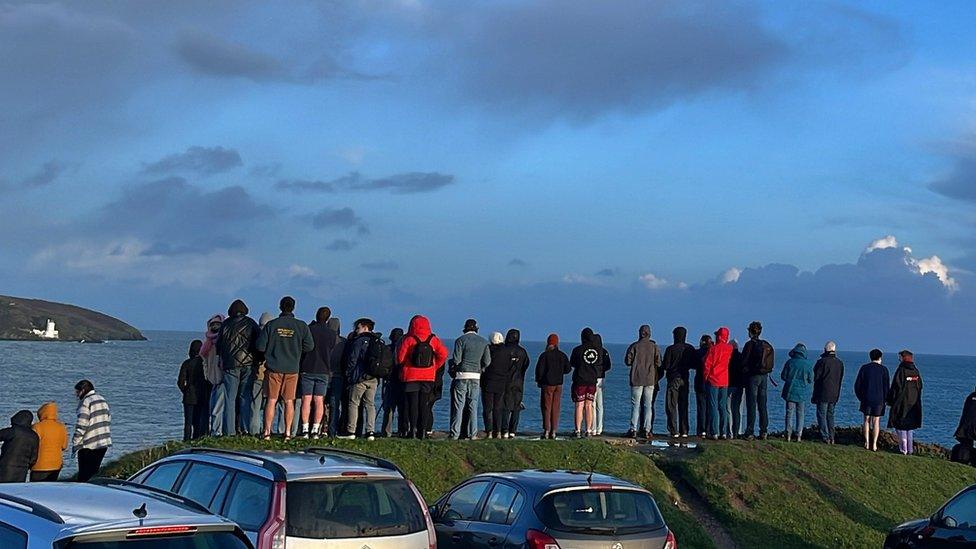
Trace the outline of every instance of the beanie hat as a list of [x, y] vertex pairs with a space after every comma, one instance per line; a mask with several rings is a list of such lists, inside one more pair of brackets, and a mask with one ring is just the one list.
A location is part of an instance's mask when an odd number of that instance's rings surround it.
[[556, 347], [558, 347], [559, 342], [559, 338], [557, 334], [553, 333], [548, 335], [547, 342], [547, 346]]
[[464, 325], [463, 332], [467, 333], [468, 332], [478, 332], [478, 327], [477, 323], [475, 319], [467, 319]]

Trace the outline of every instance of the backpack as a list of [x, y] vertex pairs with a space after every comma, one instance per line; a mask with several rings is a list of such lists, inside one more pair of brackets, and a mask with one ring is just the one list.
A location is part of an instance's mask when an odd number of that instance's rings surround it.
[[428, 368], [434, 366], [434, 352], [431, 344], [434, 334], [430, 334], [426, 340], [421, 340], [417, 337], [413, 336], [417, 343], [412, 350], [412, 355], [411, 360], [413, 367], [420, 368]]
[[775, 363], [774, 350], [771, 344], [764, 340], [758, 340], [761, 345], [762, 353], [759, 365], [759, 374], [770, 374], [774, 369]]
[[365, 372], [367, 375], [377, 379], [387, 379], [392, 373], [394, 360], [392, 352], [379, 335], [371, 336], [366, 351], [366, 365]]

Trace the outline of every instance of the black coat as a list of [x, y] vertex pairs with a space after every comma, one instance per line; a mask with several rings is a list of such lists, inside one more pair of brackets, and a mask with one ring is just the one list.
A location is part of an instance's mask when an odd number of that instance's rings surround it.
[[954, 435], [957, 440], [964, 441], [971, 441], [976, 440], [976, 390], [966, 398], [963, 408], [958, 427]]
[[530, 359], [525, 349], [520, 346], [520, 331], [511, 328], [506, 335], [506, 340], [504, 344], [508, 351], [512, 365], [512, 372], [505, 391], [505, 407], [510, 410], [514, 410], [521, 407], [524, 390], [524, 386], [525, 374], [530, 364]]
[[563, 385], [564, 381], [564, 376], [572, 371], [569, 360], [566, 354], [557, 348], [546, 349], [539, 357], [536, 366], [535, 379], [538, 387]]
[[902, 362], [895, 371], [886, 400], [891, 408], [887, 427], [899, 430], [914, 430], [922, 427], [922, 381], [919, 371], [913, 362]]
[[300, 366], [300, 373], [329, 376], [332, 372], [332, 361], [331, 357], [338, 340], [338, 334], [325, 323], [313, 321], [309, 324], [309, 331], [314, 343], [314, 349], [302, 355]]
[[216, 346], [224, 369], [249, 368], [256, 364], [255, 356], [256, 350], [256, 341], [259, 334], [259, 329], [257, 323], [243, 312], [238, 311], [235, 316], [226, 319], [222, 324], [217, 339]]
[[39, 437], [32, 429], [33, 414], [26, 410], [20, 410], [11, 419], [11, 426], [0, 430], [0, 482], [25, 482], [30, 467], [37, 462], [39, 442]]
[[814, 367], [814, 384], [811, 402], [815, 404], [820, 403], [829, 403], [836, 404], [839, 400], [844, 373], [844, 363], [833, 353], [824, 352]]
[[702, 393], [706, 391], [706, 385], [704, 377], [704, 361], [710, 348], [707, 347], [701, 347], [696, 350], [697, 358], [697, 362], [695, 365], [695, 372], [694, 389], [696, 393]]
[[734, 348], [730, 359], [728, 368], [729, 376], [729, 388], [745, 388], [748, 383], [749, 375], [744, 366], [744, 358], [743, 353]]
[[514, 366], [510, 350], [504, 343], [500, 344], [490, 344], [489, 349], [491, 360], [489, 365], [481, 375], [481, 387], [483, 391], [493, 393], [504, 393], [514, 372]]
[[678, 327], [673, 330], [673, 344], [667, 347], [664, 353], [661, 367], [669, 384], [683, 382], [687, 385], [689, 378], [689, 372], [697, 368], [700, 362], [696, 349], [686, 342], [687, 330], [682, 327]]
[[574, 385], [595, 386], [603, 371], [603, 351], [601, 345], [597, 344], [592, 330], [586, 327], [581, 335], [581, 344], [574, 348], [570, 356], [570, 362], [573, 373], [572, 381]]
[[178, 377], [177, 385], [182, 394], [182, 403], [186, 405], [197, 405], [207, 402], [213, 386], [206, 380], [203, 370], [203, 359], [198, 356], [185, 360], [181, 365]]

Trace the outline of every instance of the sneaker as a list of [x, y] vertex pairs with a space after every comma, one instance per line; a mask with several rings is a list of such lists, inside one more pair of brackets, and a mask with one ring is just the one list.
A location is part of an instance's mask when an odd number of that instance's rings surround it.
[[638, 438], [647, 439], [645, 438], [650, 438], [648, 433], [646, 430], [640, 429], [637, 434]]
[[578, 431], [574, 431], [574, 437], [578, 439], [584, 438], [583, 437], [583, 435], [581, 431], [577, 430]]
[[514, 439], [516, 438], [516, 434], [514, 433], [509, 433], [508, 436], [509, 439]]
[[336, 437], [337, 439], [346, 440], [355, 440], [357, 435], [353, 434], [349, 434], [347, 435], [341, 435]]
[[682, 438], [687, 438], [690, 436], [686, 433], [684, 433], [679, 436]]
[[631, 430], [628, 430], [625, 436], [625, 438], [636, 439], [637, 437], [637, 432], [633, 429], [629, 429]]
[[498, 438], [505, 439], [509, 438], [509, 433], [505, 432], [502, 432], [499, 436]]
[[321, 436], [321, 434], [320, 433], [316, 431], [317, 432], [313, 432], [311, 438], [314, 440], [319, 440]]
[[375, 439], [375, 433], [373, 432], [367, 432], [365, 437], [367, 441], [374, 441]]
[[761, 433], [759, 437], [762, 440], [767, 440], [768, 438], [768, 437], [767, 433]]
[[310, 438], [310, 434], [308, 430], [301, 428], [298, 433], [297, 437], [301, 439], [306, 439], [306, 440]]

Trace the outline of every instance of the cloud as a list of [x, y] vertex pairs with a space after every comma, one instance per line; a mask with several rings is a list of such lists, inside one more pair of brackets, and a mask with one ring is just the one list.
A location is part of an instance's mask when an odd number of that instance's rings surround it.
[[175, 256], [207, 254], [215, 250], [223, 250], [242, 249], [245, 244], [244, 240], [231, 235], [221, 235], [213, 238], [205, 238], [197, 241], [185, 243], [173, 243], [165, 241], [154, 242], [140, 252], [142, 256]]
[[325, 249], [329, 251], [350, 251], [355, 247], [356, 243], [346, 239], [335, 239], [325, 246]]
[[928, 273], [934, 273], [946, 288], [953, 292], [958, 290], [959, 286], [957, 281], [949, 275], [949, 266], [948, 268], [936, 254], [928, 258], [923, 258], [916, 261], [915, 264], [918, 268], [919, 274], [924, 275]]
[[968, 142], [955, 146], [950, 153], [951, 159], [951, 167], [944, 173], [930, 182], [929, 188], [935, 192], [954, 199], [972, 203], [976, 203], [976, 137], [971, 137]]
[[863, 253], [869, 253], [875, 250], [881, 249], [898, 248], [898, 240], [892, 235], [889, 235], [875, 240], [868, 244]]
[[276, 177], [280, 172], [282, 168], [282, 164], [278, 162], [271, 163], [252, 166], [248, 173], [254, 177]]
[[653, 273], [647, 273], [638, 277], [639, 282], [645, 287], [650, 290], [659, 290], [673, 288], [683, 289], [687, 288], [687, 284], [683, 282], [674, 283], [664, 278], [658, 276]]
[[308, 285], [316, 285], [322, 283], [323, 279], [315, 270], [307, 266], [296, 264], [292, 264], [287, 268], [286, 275], [289, 281], [289, 282]]
[[614, 268], [605, 268], [596, 272], [594, 276], [607, 277], [613, 277], [618, 274], [618, 270]]
[[298, 193], [331, 193], [335, 192], [335, 185], [331, 182], [319, 180], [283, 179], [275, 183], [275, 189], [283, 191], [288, 191]]
[[361, 268], [371, 270], [383, 270], [385, 271], [396, 270], [400, 267], [396, 262], [387, 260], [383, 260], [381, 261], [365, 262], [360, 265]]
[[519, 258], [513, 258], [508, 262], [507, 266], [514, 267], [523, 268], [528, 266], [527, 262]]
[[190, 146], [186, 151], [169, 155], [155, 162], [149, 163], [143, 166], [142, 172], [146, 174], [163, 175], [178, 173], [189, 173], [203, 176], [207, 176], [225, 172], [244, 165], [240, 155], [235, 149], [227, 149], [220, 146], [212, 147]]
[[69, 166], [54, 159], [44, 163], [37, 172], [26, 177], [20, 181], [20, 187], [33, 188], [46, 186], [54, 182]]
[[330, 193], [342, 191], [380, 191], [387, 190], [394, 194], [411, 194], [431, 192], [455, 183], [455, 176], [433, 172], [407, 172], [379, 178], [369, 178], [355, 171], [331, 180], [315, 180], [293, 179], [280, 180], [275, 185], [275, 189], [302, 194], [307, 193]]
[[731, 267], [722, 274], [720, 278], [722, 284], [734, 283], [738, 281], [741, 275], [742, 271], [741, 269], [735, 267]]
[[315, 229], [337, 228], [344, 229], [350, 229], [355, 228], [360, 235], [369, 234], [369, 229], [360, 217], [356, 215], [355, 211], [349, 207], [341, 208], [325, 208], [316, 213], [312, 217], [312, 224]]

